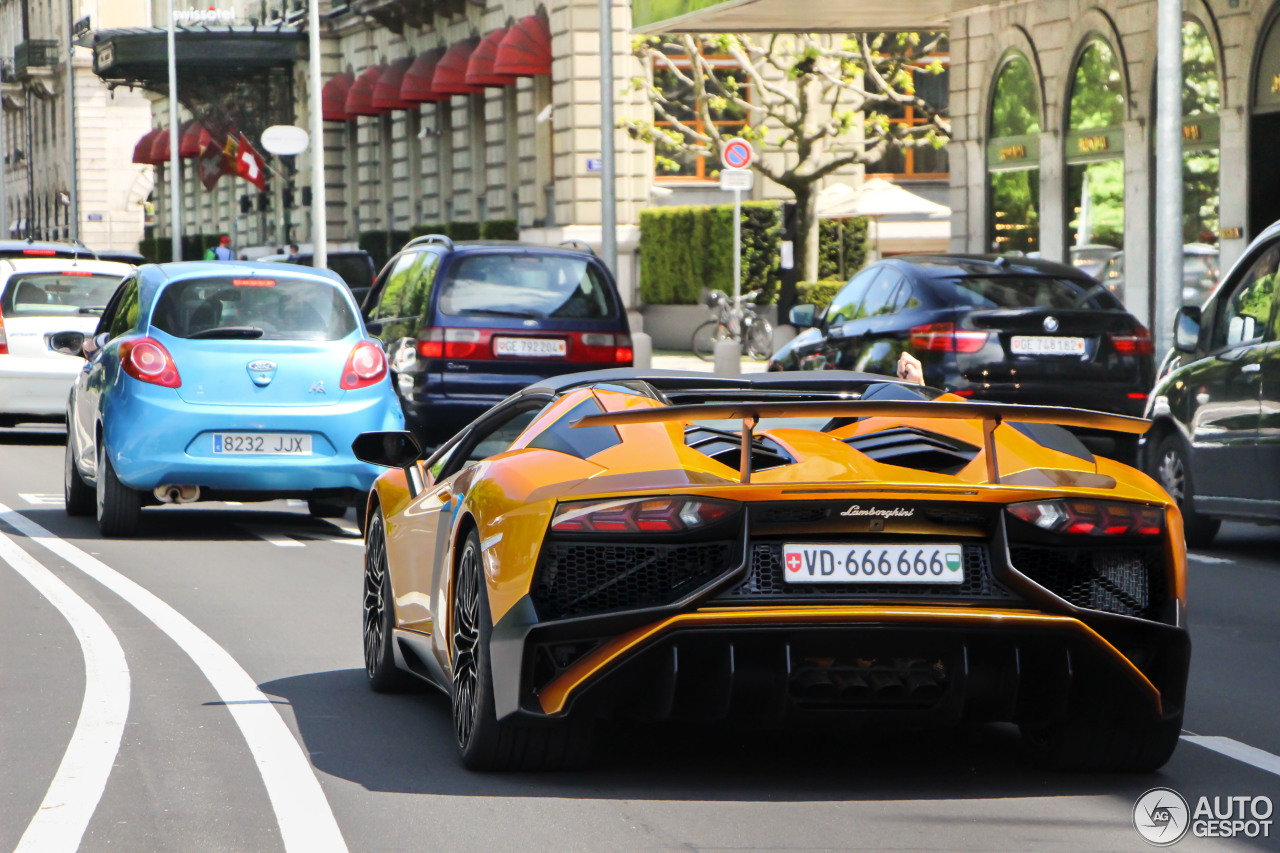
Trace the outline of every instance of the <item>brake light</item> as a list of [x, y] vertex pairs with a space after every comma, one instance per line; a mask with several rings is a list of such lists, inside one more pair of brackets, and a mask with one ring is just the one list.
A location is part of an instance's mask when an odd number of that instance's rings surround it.
[[1138, 324], [1131, 335], [1111, 335], [1112, 345], [1117, 353], [1124, 356], [1138, 356], [1153, 355], [1154, 347], [1149, 331], [1142, 326]]
[[978, 351], [988, 342], [989, 332], [958, 330], [952, 322], [940, 322], [913, 327], [910, 331], [910, 341], [912, 348], [918, 351], [973, 353]]
[[3, 314], [0, 312], [0, 355], [8, 354], [8, 349], [7, 338], [4, 326]]
[[562, 503], [557, 506], [551, 525], [552, 531], [562, 533], [677, 533], [695, 529], [724, 519], [736, 511], [736, 503], [700, 498], [664, 497], [604, 501], [582, 501]]
[[489, 340], [493, 332], [486, 330], [459, 328], [423, 328], [418, 335], [417, 350], [420, 356], [427, 359], [449, 358], [454, 359], [485, 360], [493, 358]]
[[176, 388], [181, 386], [180, 376], [172, 357], [161, 343], [153, 338], [144, 337], [125, 341], [119, 346], [119, 358], [121, 366], [126, 374], [140, 381], [165, 387]]
[[1010, 514], [1045, 531], [1070, 535], [1095, 536], [1112, 536], [1125, 535], [1156, 536], [1164, 529], [1164, 513], [1160, 508], [1116, 501], [1100, 501], [1073, 499], [1058, 500], [1013, 504], [1006, 508]]
[[28, 256], [53, 256], [56, 254], [56, 250], [50, 249], [24, 249], [22, 254]]
[[77, 270], [65, 270], [60, 274], [66, 276], [93, 276], [92, 272]]
[[574, 333], [575, 343], [571, 348], [569, 354], [571, 361], [580, 362], [626, 365], [632, 363], [634, 356], [630, 335], [616, 335], [609, 333]]
[[951, 393], [957, 396], [968, 398], [973, 397], [975, 393], [973, 389], [961, 389], [952, 391]]
[[274, 287], [276, 284], [275, 280], [259, 279], [232, 279], [232, 285], [238, 287]]
[[377, 383], [387, 375], [387, 364], [385, 356], [380, 346], [370, 341], [359, 341], [353, 349], [345, 365], [339, 387], [348, 390], [362, 388]]

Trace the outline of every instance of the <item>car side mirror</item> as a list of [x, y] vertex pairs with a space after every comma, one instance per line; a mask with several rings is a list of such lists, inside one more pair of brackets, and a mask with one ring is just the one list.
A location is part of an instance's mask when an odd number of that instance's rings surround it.
[[374, 465], [391, 468], [408, 466], [421, 456], [422, 448], [412, 433], [405, 431], [362, 432], [351, 444], [353, 453], [358, 460]]
[[816, 307], [814, 304], [800, 304], [793, 306], [790, 310], [789, 315], [790, 323], [798, 329], [809, 328], [814, 326]]
[[1174, 348], [1181, 352], [1194, 353], [1198, 345], [1202, 318], [1202, 311], [1200, 307], [1187, 305], [1180, 307], [1175, 318], [1174, 331]]
[[52, 334], [49, 338], [49, 348], [53, 351], [72, 356], [85, 356], [86, 334], [76, 331], [65, 331]]

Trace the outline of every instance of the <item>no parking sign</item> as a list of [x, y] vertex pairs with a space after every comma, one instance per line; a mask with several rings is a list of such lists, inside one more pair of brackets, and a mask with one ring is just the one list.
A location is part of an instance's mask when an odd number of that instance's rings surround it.
[[722, 160], [725, 166], [732, 169], [746, 169], [753, 160], [754, 152], [750, 144], [742, 139], [736, 138], [728, 141], [722, 149]]

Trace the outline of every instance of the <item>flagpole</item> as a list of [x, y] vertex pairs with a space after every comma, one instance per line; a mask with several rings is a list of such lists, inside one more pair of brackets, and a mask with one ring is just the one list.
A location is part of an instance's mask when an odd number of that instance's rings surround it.
[[168, 0], [168, 9], [169, 17], [167, 34], [169, 121], [170, 145], [169, 170], [172, 247], [172, 261], [182, 261], [181, 234], [181, 191], [179, 175], [179, 143], [178, 108], [176, 66], [176, 46], [174, 0]]
[[312, 223], [313, 266], [318, 269], [327, 268], [327, 204], [326, 200], [321, 73], [321, 53], [319, 0], [308, 0], [309, 72], [309, 109], [312, 197], [311, 205]]

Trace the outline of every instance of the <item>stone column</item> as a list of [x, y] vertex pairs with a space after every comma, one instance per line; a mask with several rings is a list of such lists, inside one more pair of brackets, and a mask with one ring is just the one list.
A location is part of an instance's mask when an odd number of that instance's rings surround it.
[[1219, 215], [1221, 231], [1231, 233], [1230, 229], [1235, 229], [1239, 236], [1220, 240], [1220, 269], [1225, 274], [1247, 248], [1251, 236], [1248, 232], [1248, 192], [1244, 190], [1249, 186], [1249, 117], [1242, 107], [1226, 109], [1220, 113], [1219, 174], [1220, 190]]
[[1065, 246], [1065, 168], [1062, 138], [1054, 132], [1040, 133], [1040, 249], [1042, 257], [1048, 260], [1063, 261], [1066, 255]]
[[[1124, 220], [1125, 283], [1124, 306], [1144, 324], [1149, 326], [1154, 315], [1155, 290], [1151, 264], [1153, 251], [1154, 225], [1152, 214], [1152, 161], [1145, 128], [1140, 121], [1129, 121], [1124, 124], [1124, 180], [1125, 213]], [[1180, 295], [1181, 285], [1180, 281], [1159, 283], [1160, 286], [1176, 288]]]

